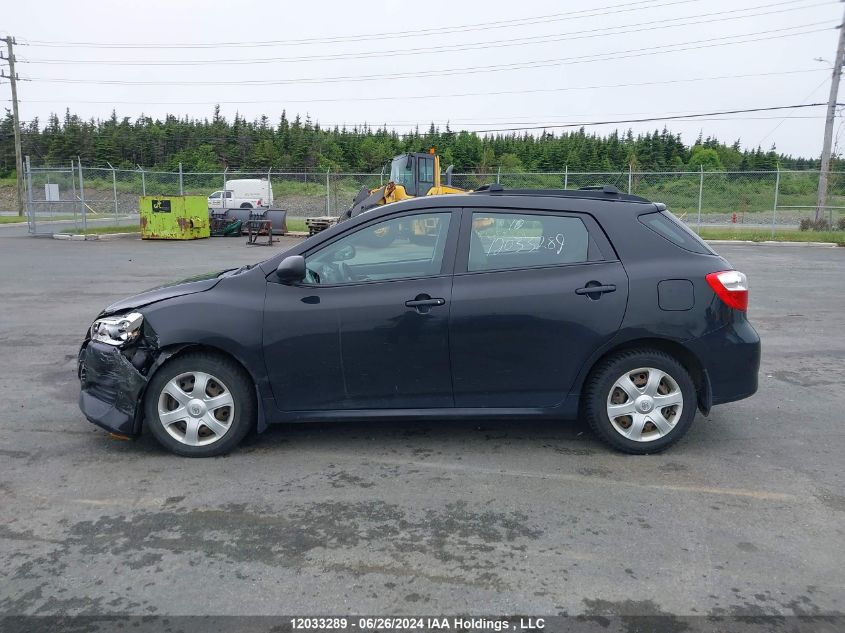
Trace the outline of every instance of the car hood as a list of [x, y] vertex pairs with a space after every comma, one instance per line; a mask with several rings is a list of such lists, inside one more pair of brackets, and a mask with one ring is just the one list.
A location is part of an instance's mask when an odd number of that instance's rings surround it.
[[207, 291], [217, 285], [221, 279], [231, 273], [233, 269], [229, 269], [210, 273], [199, 275], [153, 288], [133, 296], [118, 301], [110, 305], [101, 312], [100, 317], [131, 309], [135, 309], [167, 299]]

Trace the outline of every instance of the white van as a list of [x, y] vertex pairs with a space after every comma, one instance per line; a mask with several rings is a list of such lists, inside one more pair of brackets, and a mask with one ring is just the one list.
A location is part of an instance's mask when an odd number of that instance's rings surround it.
[[272, 184], [265, 178], [260, 179], [235, 179], [225, 182], [225, 190], [212, 193], [208, 198], [208, 209], [216, 209], [268, 207], [273, 206], [273, 195]]

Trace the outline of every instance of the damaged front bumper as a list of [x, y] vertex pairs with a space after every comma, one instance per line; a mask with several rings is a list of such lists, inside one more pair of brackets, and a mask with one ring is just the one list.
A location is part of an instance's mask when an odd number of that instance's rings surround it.
[[[141, 371], [146, 363], [146, 350], [135, 349], [127, 351], [102, 343], [88, 340], [84, 343], [78, 355], [78, 373], [81, 384], [79, 403], [80, 409], [89, 421], [111, 432], [123, 435], [136, 435], [140, 430], [140, 401], [147, 383], [147, 378]], [[136, 359], [139, 354], [145, 357]]]
[[179, 348], [175, 347], [165, 350], [159, 348], [157, 335], [148, 324], [144, 322], [141, 336], [127, 346], [116, 346], [93, 340], [87, 335], [79, 351], [77, 368], [81, 386], [79, 401], [80, 409], [89, 421], [113, 433], [131, 437], [140, 433], [143, 416], [142, 402], [147, 384], [154, 371]]
[[78, 370], [81, 387], [79, 394], [79, 407], [89, 421], [109, 431], [123, 435], [136, 435], [140, 429], [140, 417], [138, 409], [141, 397], [147, 384], [147, 378], [134, 366], [121, 349], [93, 341], [87, 341], [79, 351]]

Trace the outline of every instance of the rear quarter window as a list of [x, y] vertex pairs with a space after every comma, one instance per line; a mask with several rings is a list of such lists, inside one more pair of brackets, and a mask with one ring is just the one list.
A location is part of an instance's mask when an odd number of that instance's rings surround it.
[[691, 230], [679, 219], [668, 211], [660, 211], [638, 216], [641, 223], [665, 239], [684, 249], [695, 253], [712, 255], [716, 254], [702, 239]]

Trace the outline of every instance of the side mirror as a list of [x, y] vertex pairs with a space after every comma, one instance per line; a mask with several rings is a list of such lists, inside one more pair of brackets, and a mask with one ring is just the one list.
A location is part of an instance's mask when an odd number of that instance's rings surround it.
[[299, 255], [293, 255], [285, 258], [280, 262], [276, 270], [276, 275], [281, 283], [290, 284], [301, 282], [305, 279], [306, 271], [305, 258]]

